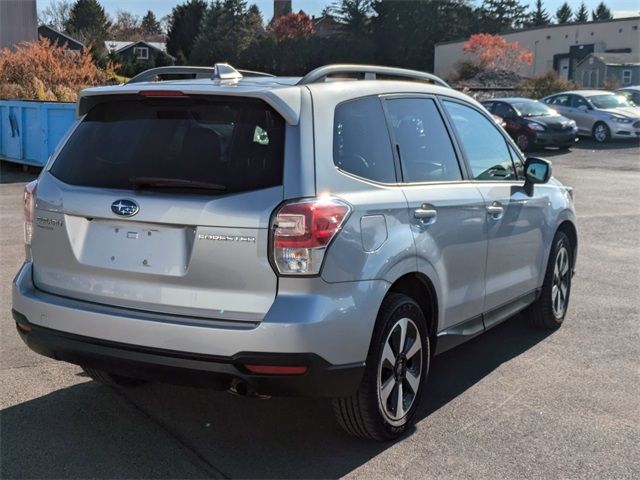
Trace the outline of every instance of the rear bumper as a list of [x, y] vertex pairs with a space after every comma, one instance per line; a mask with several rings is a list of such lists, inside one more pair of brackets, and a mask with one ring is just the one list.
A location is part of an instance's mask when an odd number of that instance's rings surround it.
[[[363, 363], [334, 366], [315, 354], [270, 354], [246, 352], [229, 357], [195, 354], [121, 344], [74, 335], [41, 327], [30, 323], [21, 313], [12, 310], [14, 320], [23, 327], [17, 329], [24, 343], [35, 352], [54, 359], [107, 371], [134, 378], [219, 389], [229, 389], [233, 383], [240, 381], [259, 394], [281, 396], [333, 397], [349, 395], [355, 391], [360, 383], [364, 369]], [[245, 369], [247, 364], [290, 366], [306, 366], [308, 371], [301, 375], [256, 375]], [[25, 326], [30, 332], [24, 331]]]
[[[13, 286], [13, 311], [33, 329], [23, 337], [29, 347], [43, 355], [77, 364], [88, 365], [137, 377], [173, 382], [188, 379], [187, 383], [222, 384], [234, 378], [244, 379], [260, 393], [279, 395], [338, 396], [351, 394], [359, 385], [378, 309], [389, 285], [383, 281], [351, 282], [344, 284], [328, 284], [320, 278], [298, 279], [282, 279], [276, 300], [261, 323], [236, 322], [171, 316], [95, 304], [50, 294], [37, 289], [32, 282], [31, 263], [26, 262], [16, 277]], [[263, 357], [264, 361], [257, 364], [300, 365], [300, 361], [309, 368], [305, 375], [293, 376], [252, 375], [241, 365]]]

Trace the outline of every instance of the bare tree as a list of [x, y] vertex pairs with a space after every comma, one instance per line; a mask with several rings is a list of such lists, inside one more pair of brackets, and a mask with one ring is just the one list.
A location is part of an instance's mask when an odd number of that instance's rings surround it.
[[123, 41], [133, 41], [141, 39], [144, 34], [139, 17], [127, 11], [119, 10], [116, 14], [116, 18], [114, 22], [112, 22], [109, 32], [111, 39]]
[[50, 4], [43, 10], [39, 14], [39, 23], [50, 26], [55, 29], [61, 31], [65, 30], [65, 25], [68, 20], [69, 19], [72, 5], [71, 1], [67, 0], [52, 0]]

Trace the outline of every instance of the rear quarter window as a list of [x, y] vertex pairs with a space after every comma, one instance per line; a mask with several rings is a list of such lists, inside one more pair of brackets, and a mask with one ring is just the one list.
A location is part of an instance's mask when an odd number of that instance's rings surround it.
[[333, 151], [334, 164], [342, 170], [360, 177], [383, 183], [392, 183], [396, 182], [394, 159], [384, 113], [380, 100], [376, 97], [367, 97], [346, 102], [336, 107], [334, 120]]
[[[282, 185], [285, 122], [272, 108], [260, 101], [249, 99], [225, 99], [203, 96], [186, 99], [125, 99], [99, 103], [89, 111], [61, 151], [50, 170], [52, 174], [64, 182], [74, 185], [115, 189], [132, 189], [137, 187], [135, 179], [152, 177], [190, 182], [204, 182], [224, 186], [220, 193], [242, 192]], [[200, 193], [190, 188], [189, 193]]]

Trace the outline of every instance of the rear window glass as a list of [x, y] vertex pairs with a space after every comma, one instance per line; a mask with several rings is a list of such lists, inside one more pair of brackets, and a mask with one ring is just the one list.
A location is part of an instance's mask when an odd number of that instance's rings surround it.
[[[155, 188], [186, 190], [195, 193], [232, 193], [261, 189], [282, 184], [284, 147], [284, 119], [262, 101], [200, 97], [186, 99], [126, 99], [99, 104], [90, 110], [60, 153], [51, 169], [51, 174], [68, 184], [114, 189]], [[212, 190], [206, 187], [207, 183], [221, 187]]]
[[422, 98], [404, 98], [388, 100], [388, 108], [394, 132], [403, 173], [403, 181], [408, 182], [455, 181], [462, 179], [461, 172], [453, 146], [442, 119], [433, 100]]
[[384, 183], [392, 183], [396, 182], [394, 159], [384, 113], [380, 101], [377, 97], [366, 97], [341, 104], [336, 108], [334, 124], [333, 153], [335, 165], [346, 172], [368, 179]]

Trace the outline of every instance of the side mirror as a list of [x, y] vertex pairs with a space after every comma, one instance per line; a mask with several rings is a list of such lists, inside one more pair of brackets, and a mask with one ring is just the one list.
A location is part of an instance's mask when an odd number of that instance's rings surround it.
[[580, 105], [576, 108], [579, 110], [583, 112], [587, 112], [589, 109], [590, 108], [586, 105]]
[[530, 157], [526, 159], [524, 167], [525, 179], [524, 189], [528, 196], [532, 196], [533, 194], [535, 184], [540, 184], [547, 183], [551, 177], [552, 169], [552, 165], [549, 161], [539, 158]]

